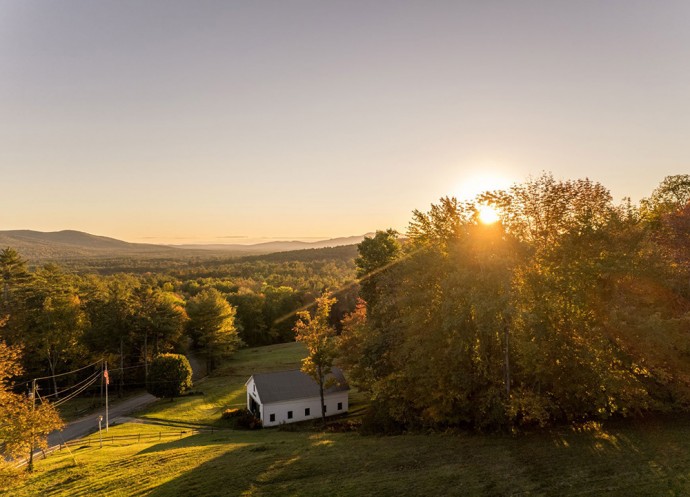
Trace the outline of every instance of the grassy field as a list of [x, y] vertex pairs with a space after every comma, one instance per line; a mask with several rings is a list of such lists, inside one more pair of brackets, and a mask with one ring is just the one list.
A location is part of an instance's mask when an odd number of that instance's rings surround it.
[[245, 383], [254, 372], [261, 372], [299, 368], [301, 360], [306, 354], [304, 347], [299, 342], [261, 347], [250, 348], [239, 351], [233, 358], [210, 376], [195, 384], [194, 392], [203, 392], [203, 395], [193, 395], [177, 399], [173, 402], [162, 400], [158, 401], [140, 416], [148, 420], [185, 425], [200, 425], [204, 426], [223, 425], [220, 418], [224, 409], [236, 407], [244, 407], [246, 403]]
[[17, 480], [4, 495], [18, 496], [177, 496], [349, 496], [528, 495], [532, 496], [589, 495], [631, 496], [690, 495], [690, 419], [659, 419], [555, 430], [518, 436], [462, 434], [367, 437], [352, 433], [333, 433], [304, 430], [294, 432], [271, 429], [256, 431], [220, 430], [219, 413], [226, 407], [244, 403], [243, 385], [248, 372], [296, 366], [303, 352], [297, 344], [243, 350], [217, 377], [209, 378], [197, 386], [205, 395], [157, 403], [139, 417], [154, 424], [128, 423], [112, 428], [109, 435], [151, 434], [180, 429], [180, 425], [213, 426], [217, 432], [144, 441], [106, 441], [102, 450], [94, 443], [58, 453], [38, 462], [36, 474]]

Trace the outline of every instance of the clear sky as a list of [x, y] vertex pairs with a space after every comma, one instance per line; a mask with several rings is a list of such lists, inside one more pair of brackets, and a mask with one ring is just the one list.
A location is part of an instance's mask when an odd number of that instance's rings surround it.
[[468, 1], [278, 0], [274, 1], [70, 0], [58, 1], [0, 0], [0, 229], [81, 230], [131, 241], [174, 243], [195, 242], [233, 243], [266, 239], [324, 238], [359, 234], [390, 227], [405, 229], [414, 208], [425, 209], [444, 194], [469, 195], [484, 187], [500, 186], [551, 170], [557, 178], [592, 178], [609, 187], [615, 199], [646, 197], [665, 175], [690, 173], [690, 3], [686, 0]]

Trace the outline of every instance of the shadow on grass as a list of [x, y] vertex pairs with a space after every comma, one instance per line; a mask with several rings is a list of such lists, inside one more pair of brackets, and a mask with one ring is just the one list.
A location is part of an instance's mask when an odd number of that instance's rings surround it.
[[690, 495], [690, 438], [686, 435], [690, 430], [688, 419], [660, 418], [641, 419], [621, 420], [604, 423], [589, 423], [567, 430], [539, 434], [520, 439], [512, 447], [513, 455], [517, 461], [516, 468], [533, 483], [532, 491], [539, 495], [600, 495], [623, 496]]
[[147, 450], [151, 452], [183, 447], [188, 444], [231, 444], [225, 452], [153, 490], [150, 495], [161, 497], [177, 495], [238, 495], [249, 496], [272, 495], [468, 495], [605, 495], [626, 497], [630, 495], [690, 495], [690, 423], [669, 421], [661, 423], [631, 424], [608, 427], [594, 424], [574, 430], [535, 433], [522, 436], [462, 435], [408, 435], [396, 437], [366, 437], [350, 434], [262, 432], [232, 432], [229, 436], [217, 437], [206, 435], [160, 444]]
[[264, 445], [267, 440], [264, 433], [254, 431], [232, 430], [225, 430], [212, 433], [202, 433], [189, 436], [183, 436], [177, 439], [172, 440], [168, 438], [160, 443], [153, 445], [141, 450], [137, 455], [190, 447], [201, 447], [215, 445], [239, 445], [243, 446], [256, 445]]
[[[272, 483], [301, 458], [302, 449], [294, 450], [291, 446], [272, 443], [256, 443], [241, 445], [235, 443], [223, 454], [206, 462], [168, 482], [157, 487], [148, 495], [154, 497], [173, 497], [181, 495], [226, 496], [255, 495], [253, 489], [267, 483]], [[161, 447], [156, 445], [156, 450], [165, 450], [180, 446], [173, 442]], [[207, 444], [219, 443], [219, 441], [201, 440], [197, 443]]]
[[216, 430], [221, 428], [220, 423], [209, 424], [186, 422], [146, 415], [136, 419], [140, 422], [152, 425], [156, 425], [178, 427], [184, 429], [202, 429], [204, 430], [212, 428]]

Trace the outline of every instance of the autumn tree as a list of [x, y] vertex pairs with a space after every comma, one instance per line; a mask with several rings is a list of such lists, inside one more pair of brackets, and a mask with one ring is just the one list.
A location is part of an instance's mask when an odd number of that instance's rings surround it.
[[642, 214], [646, 219], [654, 224], [659, 221], [659, 218], [665, 214], [676, 212], [686, 207], [690, 202], [690, 175], [678, 175], [668, 176], [655, 188], [650, 197], [642, 199], [641, 204], [641, 208]]
[[4, 448], [3, 453], [10, 457], [15, 458], [24, 456], [28, 457], [27, 471], [33, 471], [33, 452], [38, 448], [47, 448], [47, 435], [54, 430], [61, 428], [63, 424], [57, 412], [50, 403], [15, 393], [10, 382], [13, 377], [21, 373], [20, 358], [20, 350], [0, 342], [0, 437], [3, 441]]
[[510, 317], [510, 275], [517, 249], [499, 224], [490, 226], [477, 223], [475, 207], [447, 198], [427, 213], [416, 212], [408, 232], [410, 239], [405, 258], [391, 268], [381, 282], [387, 292], [371, 310], [386, 317], [372, 331], [380, 335], [378, 356], [387, 358], [387, 368], [373, 368], [376, 379], [372, 388], [377, 400], [375, 405], [399, 423], [408, 426], [447, 424], [483, 427], [500, 425], [505, 422], [506, 400], [506, 332]]
[[[403, 426], [469, 426], [482, 429], [506, 424], [529, 425], [634, 414], [662, 407], [685, 408], [690, 402], [690, 378], [684, 365], [690, 350], [690, 331], [688, 229], [690, 216], [683, 177], [665, 180], [650, 198], [656, 217], [650, 218], [629, 203], [615, 206], [606, 187], [587, 179], [561, 181], [548, 174], [501, 191], [486, 193], [469, 203], [445, 197], [427, 212], [415, 211], [401, 255], [377, 274], [375, 298], [344, 319], [341, 338], [342, 363], [359, 386], [371, 392], [373, 409]], [[477, 202], [499, 208], [499, 222], [488, 226], [479, 222]]]
[[313, 316], [309, 311], [302, 311], [298, 313], [298, 319], [294, 327], [296, 340], [305, 344], [307, 348], [308, 354], [306, 358], [302, 360], [302, 371], [312, 377], [319, 386], [322, 420], [325, 425], [325, 413], [324, 390], [328, 387], [327, 378], [331, 371], [337, 351], [335, 328], [329, 323], [331, 307], [336, 301], [328, 292], [316, 299]]

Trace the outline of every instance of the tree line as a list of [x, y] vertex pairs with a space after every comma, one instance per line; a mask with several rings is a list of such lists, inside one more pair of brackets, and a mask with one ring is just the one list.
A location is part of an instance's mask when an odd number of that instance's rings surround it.
[[[444, 197], [427, 212], [415, 211], [404, 238], [392, 230], [380, 231], [360, 244], [357, 262], [361, 299], [355, 311], [343, 319], [343, 330], [338, 339], [340, 363], [347, 369], [352, 382], [369, 393], [372, 400], [369, 422], [379, 430], [427, 427], [469, 427], [479, 430], [600, 419], [659, 411], [689, 410], [690, 402], [690, 175], [669, 176], [638, 206], [628, 200], [615, 205], [607, 188], [588, 179], [560, 181], [547, 174], [503, 191], [486, 192], [468, 203]], [[497, 210], [499, 222], [482, 224], [478, 213], [487, 204]]]
[[[16, 457], [28, 456], [31, 471], [34, 449], [45, 447], [47, 433], [63, 425], [54, 406], [69, 400], [86, 387], [77, 389], [86, 373], [95, 396], [99, 383], [90, 380], [102, 373], [91, 371], [89, 363], [108, 364], [110, 388], [121, 394], [124, 388], [145, 386], [157, 395], [172, 397], [190, 386], [191, 370], [185, 357], [171, 353], [193, 350], [206, 360], [206, 371], [212, 371], [240, 346], [267, 344], [294, 340], [293, 328], [297, 312], [329, 286], [343, 287], [339, 312], [342, 316], [355, 305], [354, 262], [345, 255], [354, 248], [311, 251], [297, 262], [284, 255], [264, 259], [259, 257], [236, 260], [193, 260], [185, 266], [178, 260], [171, 269], [162, 264], [158, 272], [94, 273], [90, 260], [63, 266], [52, 263], [32, 268], [15, 249], [8, 247], [0, 251], [0, 442], [5, 456]], [[146, 260], [147, 267], [157, 262]]]
[[[22, 379], [39, 376], [51, 376], [78, 368], [95, 359], [106, 358], [114, 371], [114, 385], [143, 385], [148, 364], [158, 353], [183, 352], [190, 345], [206, 358], [208, 370], [212, 370], [219, 360], [243, 344], [254, 346], [294, 340], [295, 313], [328, 287], [341, 286], [354, 280], [354, 264], [343, 260], [279, 261], [250, 260], [191, 262], [186, 269], [177, 267], [157, 273], [96, 274], [54, 264], [32, 267], [12, 248], [0, 249], [0, 317], [4, 318], [0, 331], [0, 341], [22, 349]], [[40, 387], [58, 393], [60, 381], [65, 384], [76, 379], [68, 376]], [[343, 295], [343, 313], [353, 307], [356, 289]]]

